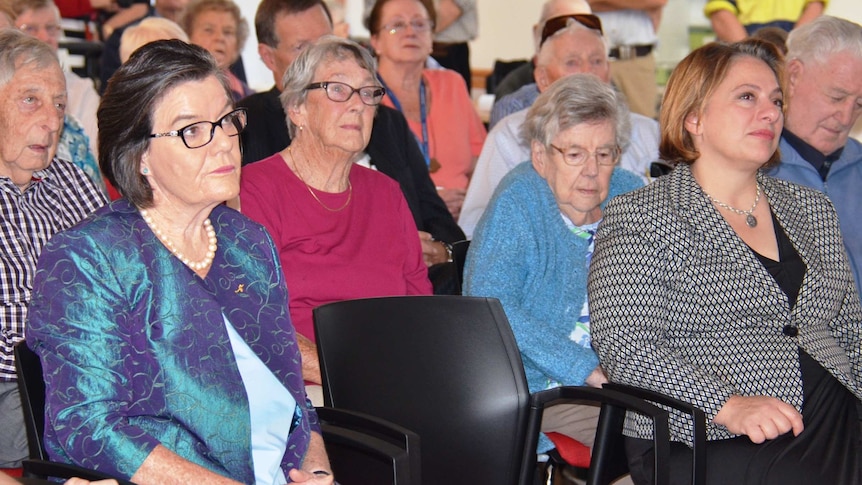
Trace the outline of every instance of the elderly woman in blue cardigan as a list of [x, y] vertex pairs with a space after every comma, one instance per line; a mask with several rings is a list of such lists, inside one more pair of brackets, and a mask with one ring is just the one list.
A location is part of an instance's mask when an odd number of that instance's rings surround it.
[[[521, 135], [531, 144], [531, 160], [516, 167], [501, 182], [478, 226], [468, 256], [465, 271], [465, 294], [477, 296], [496, 297], [501, 301], [518, 342], [531, 392], [561, 385], [582, 385], [601, 386], [606, 380], [590, 342], [586, 284], [594, 234], [602, 215], [602, 206], [611, 197], [641, 187], [639, 176], [617, 167], [621, 150], [628, 144], [629, 112], [622, 97], [605, 83], [590, 75], [573, 75], [560, 80], [539, 97], [529, 110]], [[547, 409], [543, 418], [542, 431], [563, 433], [591, 447], [598, 414], [598, 409], [590, 406], [562, 405]]]

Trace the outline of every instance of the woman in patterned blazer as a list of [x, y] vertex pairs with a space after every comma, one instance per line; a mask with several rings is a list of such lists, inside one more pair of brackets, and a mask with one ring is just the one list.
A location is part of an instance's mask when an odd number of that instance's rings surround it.
[[[858, 425], [856, 406], [862, 393], [862, 310], [832, 204], [822, 193], [764, 176], [761, 169], [779, 160], [777, 147], [783, 123], [781, 58], [773, 46], [757, 41], [709, 45], [696, 50], [680, 63], [670, 78], [661, 114], [661, 156], [676, 165], [673, 172], [645, 188], [611, 200], [598, 233], [588, 282], [594, 346], [610, 380], [655, 390], [695, 404], [708, 416], [707, 472], [710, 483], [758, 484], [767, 483], [858, 483]], [[651, 428], [646, 421], [630, 415], [626, 425], [628, 457], [635, 483], [648, 483], [652, 472]], [[688, 483], [691, 452], [682, 442], [672, 444], [673, 483]], [[689, 421], [674, 412], [671, 425], [675, 441], [690, 442]]]

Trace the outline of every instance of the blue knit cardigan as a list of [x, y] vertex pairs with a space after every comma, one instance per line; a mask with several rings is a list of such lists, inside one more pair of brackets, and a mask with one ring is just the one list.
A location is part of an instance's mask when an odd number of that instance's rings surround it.
[[[465, 271], [465, 295], [495, 297], [501, 301], [518, 343], [531, 393], [543, 389], [556, 382], [566, 385], [582, 385], [599, 362], [593, 350], [583, 347], [569, 338], [582, 309], [586, 297], [587, 273], [586, 256], [588, 241], [572, 233], [562, 219], [559, 208], [547, 182], [535, 171], [529, 161], [517, 166], [502, 180], [478, 225], [468, 253]], [[608, 199], [642, 186], [641, 177], [618, 167], [611, 177]]]

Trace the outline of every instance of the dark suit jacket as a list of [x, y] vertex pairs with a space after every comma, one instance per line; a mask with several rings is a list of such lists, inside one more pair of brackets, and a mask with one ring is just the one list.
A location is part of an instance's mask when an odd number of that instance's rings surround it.
[[[381, 172], [396, 180], [399, 184], [419, 230], [429, 232], [435, 239], [451, 243], [465, 239], [464, 233], [456, 223], [438, 194], [418, 146], [401, 112], [381, 105], [377, 111], [367, 151], [373, 165]], [[248, 109], [248, 125], [240, 136], [243, 153], [242, 165], [264, 159], [286, 148], [291, 142], [288, 132], [285, 113], [278, 98], [280, 92], [274, 87], [269, 91], [252, 95], [240, 101], [237, 105]]]
[[[731, 432], [711, 421], [731, 395], [764, 395], [777, 397], [801, 410], [804, 396], [797, 349], [801, 348], [859, 398], [862, 392], [862, 310], [833, 206], [822, 192], [762, 175], [758, 178], [775, 217], [807, 267], [795, 306], [789, 309], [788, 298], [752, 250], [732, 230], [693, 177], [689, 165], [681, 164], [672, 172], [644, 188], [614, 198], [608, 204], [596, 237], [588, 284], [593, 346], [611, 381], [650, 388], [696, 405], [707, 413], [708, 440], [731, 438]], [[689, 421], [682, 414], [671, 412], [671, 433], [674, 440], [690, 441]], [[642, 438], [652, 437], [650, 420], [635, 418], [628, 428]]]

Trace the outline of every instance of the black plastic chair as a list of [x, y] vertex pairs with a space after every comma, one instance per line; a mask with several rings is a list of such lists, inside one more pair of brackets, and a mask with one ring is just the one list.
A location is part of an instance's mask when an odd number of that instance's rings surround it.
[[519, 472], [529, 396], [526, 380], [517, 347], [502, 308], [497, 300], [454, 296], [394, 297], [344, 301], [321, 306], [313, 310], [326, 406], [353, 410], [380, 417], [416, 432], [421, 438], [422, 484], [514, 484]]
[[331, 465], [338, 483], [344, 485], [419, 485], [421, 469], [419, 436], [411, 431], [378, 418], [361, 413], [333, 408], [323, 407], [316, 410], [321, 422], [322, 433]]
[[486, 78], [486, 93], [493, 94], [501, 81], [512, 71], [530, 62], [528, 59], [519, 59], [517, 60], [508, 61], [500, 60], [495, 60], [491, 73]]
[[82, 77], [86, 77], [91, 79], [96, 83], [100, 83], [100, 60], [103, 50], [103, 43], [84, 40], [66, 40], [59, 43], [59, 48], [67, 50], [70, 56], [79, 56], [83, 58], [83, 66], [71, 68], [73, 72]]
[[45, 424], [44, 419], [45, 397], [45, 388], [41, 362], [38, 356], [27, 346], [24, 340], [14, 346], [14, 353], [18, 383], [27, 434], [30, 459], [24, 460], [22, 466], [25, 477], [38, 478], [60, 478], [65, 479], [77, 477], [92, 481], [107, 479], [115, 479], [121, 485], [134, 485], [132, 482], [114, 477], [97, 471], [69, 464], [49, 461], [43, 442]]
[[[536, 475], [536, 451], [541, 411], [550, 400], [534, 401], [531, 417], [530, 397], [522, 363], [514, 337], [499, 301], [492, 298], [446, 296], [377, 298], [336, 302], [314, 309], [314, 319], [325, 401], [328, 406], [353, 410], [377, 416], [415, 431], [421, 438], [422, 484], [532, 484]], [[588, 400], [606, 402], [629, 409], [646, 409], [658, 420], [659, 439], [667, 447], [667, 411], [621, 393], [599, 389], [571, 388], [562, 396], [553, 398], [554, 403]], [[549, 394], [537, 393], [543, 399], [550, 399]]]

